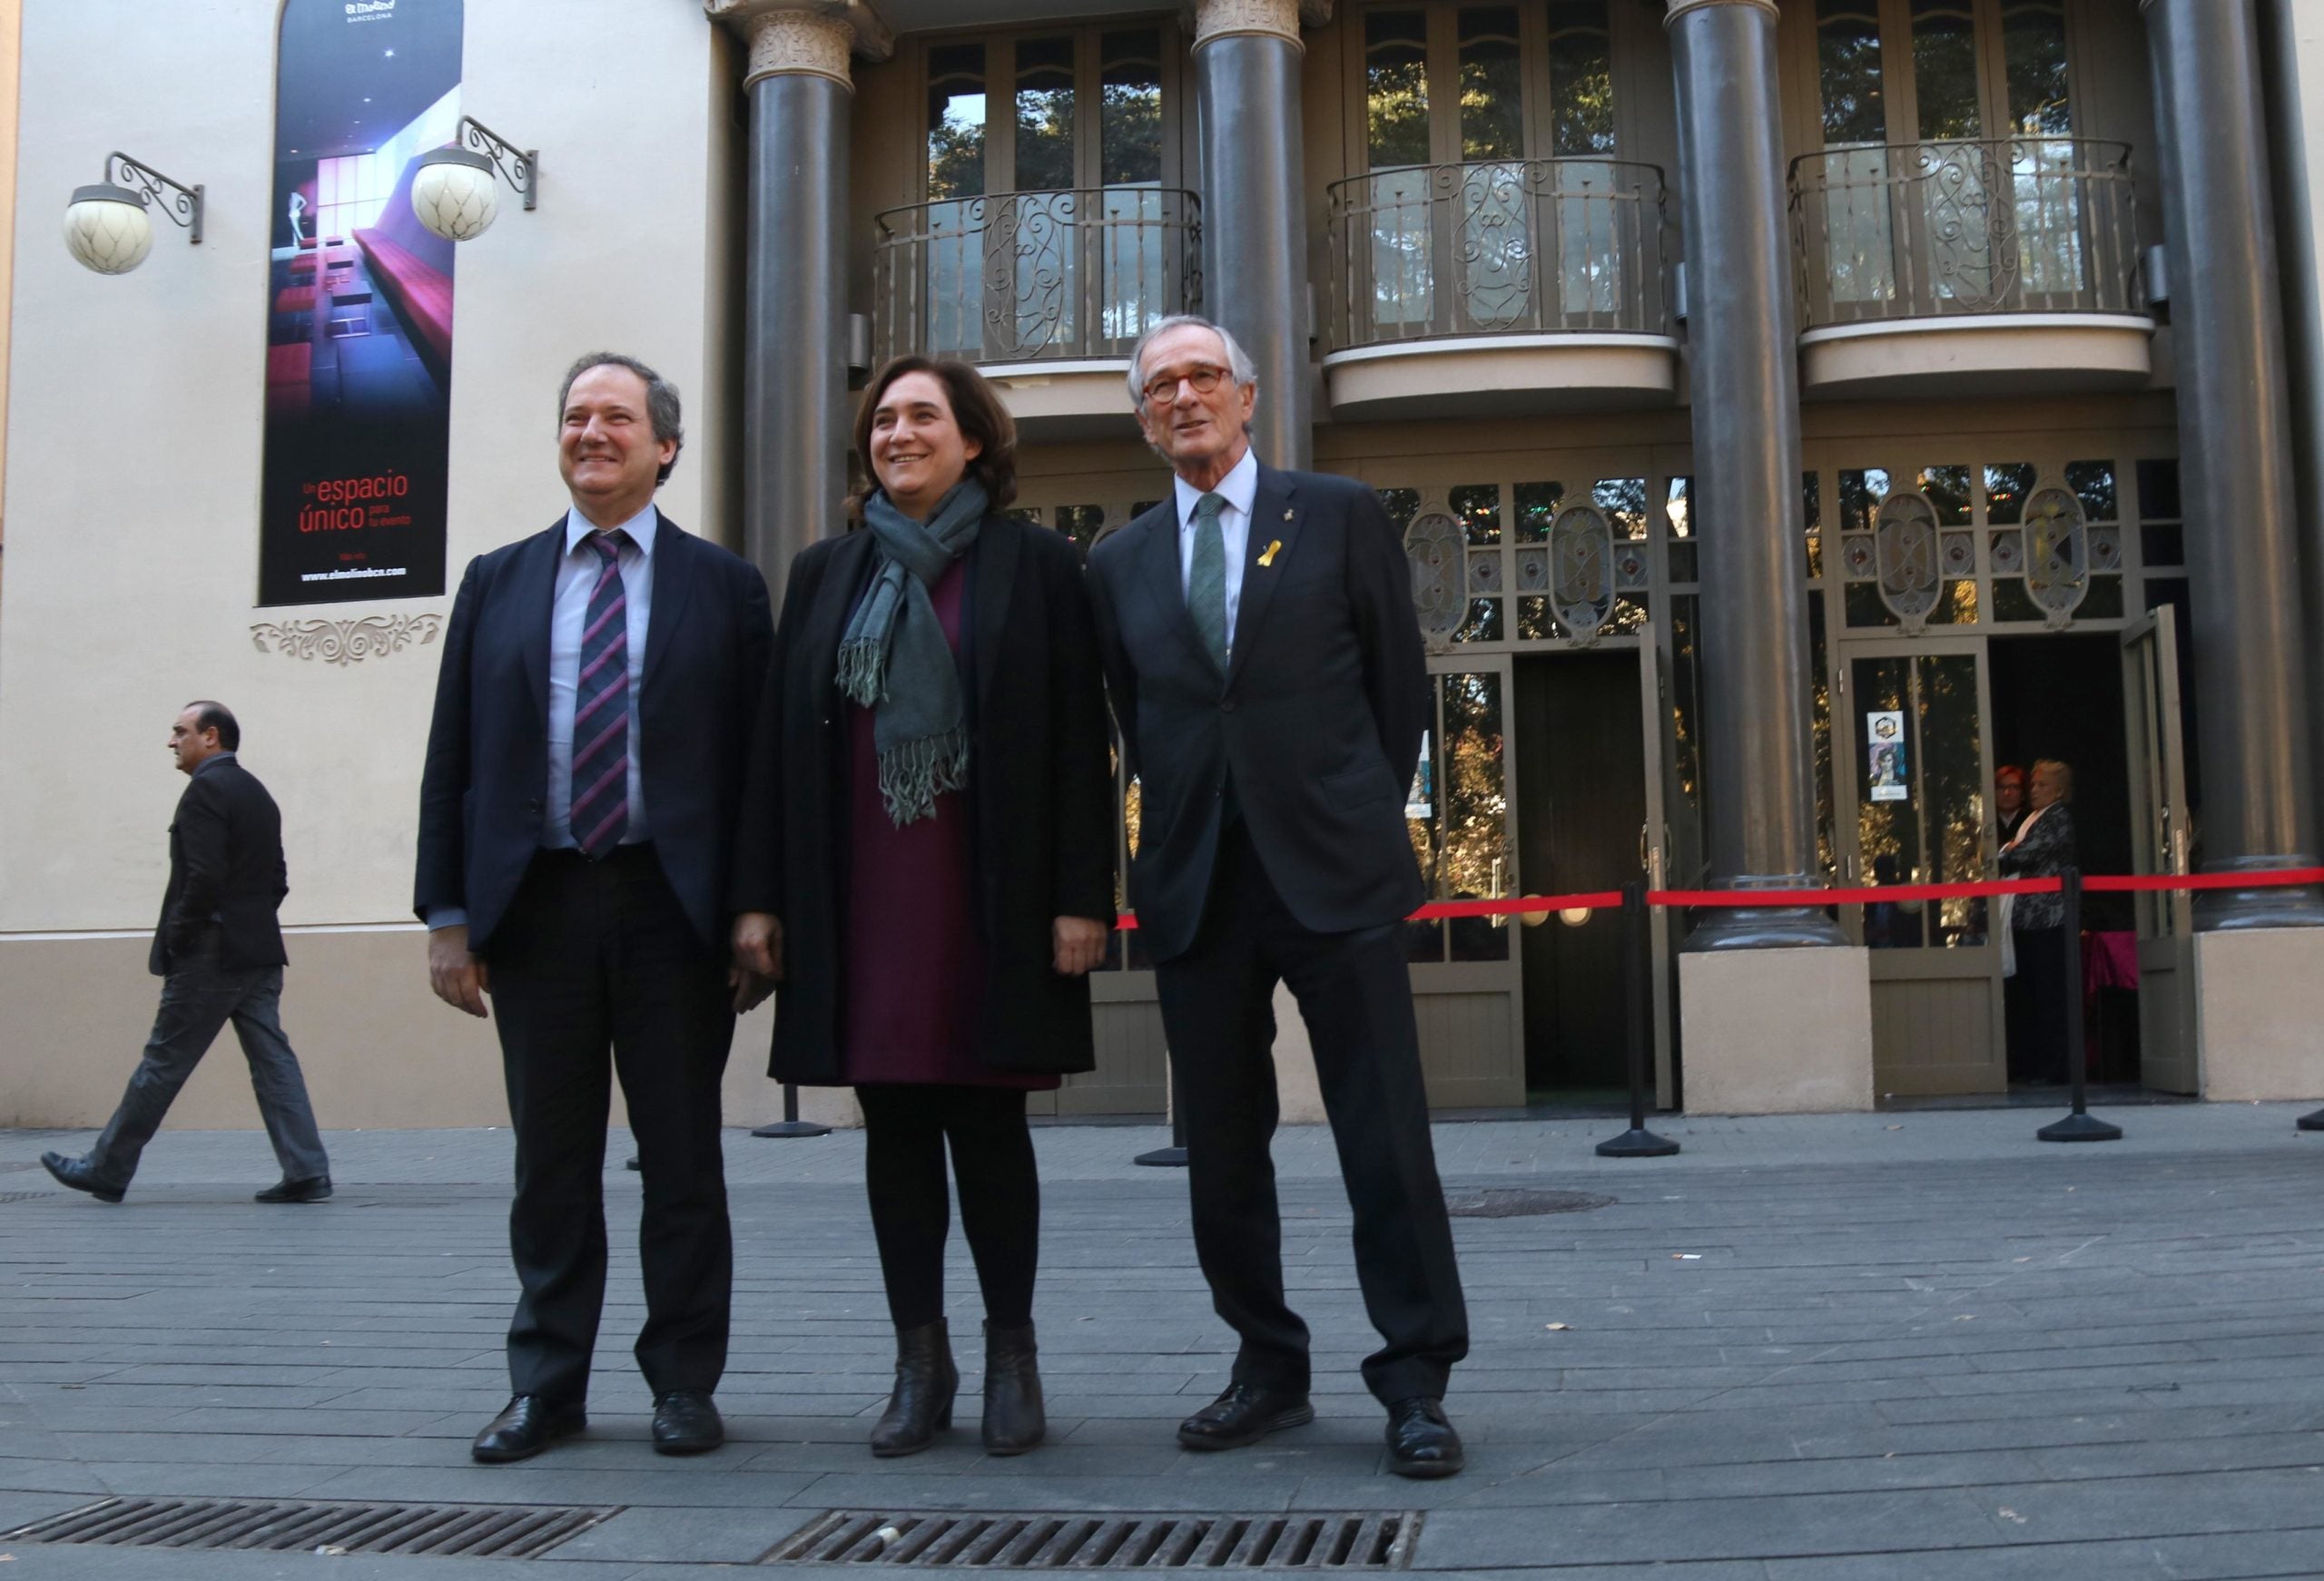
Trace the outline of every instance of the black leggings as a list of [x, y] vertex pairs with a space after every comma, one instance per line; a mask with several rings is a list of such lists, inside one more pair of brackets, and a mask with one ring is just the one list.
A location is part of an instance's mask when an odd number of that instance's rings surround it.
[[1016, 1328], [1030, 1323], [1038, 1259], [1039, 1199], [1038, 1177], [1022, 1090], [946, 1085], [867, 1085], [855, 1089], [866, 1120], [866, 1186], [891, 1317], [899, 1331], [921, 1327], [944, 1316], [943, 1261], [950, 1217], [944, 1154], [948, 1136], [963, 1223], [991, 1327]]

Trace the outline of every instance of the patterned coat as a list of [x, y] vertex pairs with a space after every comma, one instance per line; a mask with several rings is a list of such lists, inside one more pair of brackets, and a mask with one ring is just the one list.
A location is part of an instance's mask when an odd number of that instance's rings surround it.
[[[2004, 849], [1998, 858], [2003, 876], [2014, 879], [2053, 878], [2077, 862], [2076, 840], [2070, 808], [2061, 801], [2041, 815], [2015, 849]], [[2011, 916], [2012, 929], [2019, 932], [2061, 928], [2063, 920], [2063, 895], [2053, 893], [2016, 896]]]

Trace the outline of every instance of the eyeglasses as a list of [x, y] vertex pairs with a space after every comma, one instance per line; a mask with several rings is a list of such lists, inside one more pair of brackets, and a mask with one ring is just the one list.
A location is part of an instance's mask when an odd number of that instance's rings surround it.
[[1159, 375], [1148, 380], [1142, 388], [1142, 397], [1147, 403], [1154, 404], [1175, 399], [1181, 381], [1189, 384], [1197, 395], [1207, 395], [1215, 391], [1222, 379], [1227, 378], [1228, 370], [1206, 363], [1179, 374]]

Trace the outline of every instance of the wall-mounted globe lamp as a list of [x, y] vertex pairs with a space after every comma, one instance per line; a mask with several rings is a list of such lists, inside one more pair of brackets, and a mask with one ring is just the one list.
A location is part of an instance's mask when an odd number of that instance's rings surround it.
[[154, 199], [161, 200], [161, 211], [190, 233], [189, 241], [198, 245], [202, 240], [204, 190], [200, 183], [188, 187], [116, 151], [107, 157], [103, 182], [76, 189], [68, 205], [64, 234], [69, 251], [82, 265], [100, 274], [119, 275], [135, 269], [149, 255], [153, 241], [149, 215]]
[[538, 151], [522, 151], [468, 115], [460, 118], [453, 143], [421, 155], [409, 196], [416, 217], [431, 232], [454, 243], [475, 238], [491, 226], [497, 214], [497, 171], [522, 198], [525, 211], [537, 207]]

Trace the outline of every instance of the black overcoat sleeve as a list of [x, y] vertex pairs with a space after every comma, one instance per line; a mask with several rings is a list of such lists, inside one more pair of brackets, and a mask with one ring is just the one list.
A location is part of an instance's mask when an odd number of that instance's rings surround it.
[[471, 669], [478, 606], [483, 597], [478, 559], [470, 561], [458, 590], [444, 639], [436, 697], [422, 774], [414, 907], [423, 922], [435, 908], [466, 906], [464, 802], [471, 783]]
[[1098, 919], [1110, 929], [1116, 918], [1114, 901], [1113, 776], [1109, 761], [1103, 665], [1090, 598], [1089, 583], [1076, 555], [1044, 555], [1049, 633], [1049, 702], [1053, 719], [1054, 915]]

